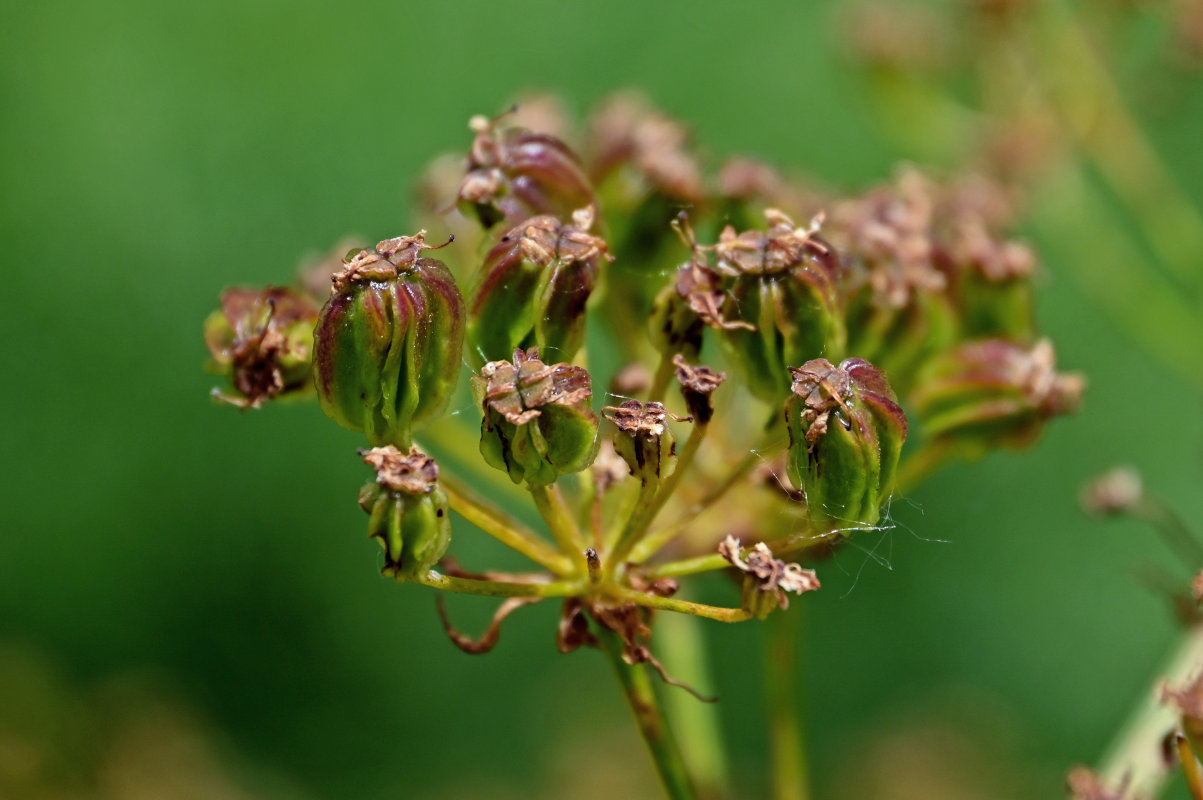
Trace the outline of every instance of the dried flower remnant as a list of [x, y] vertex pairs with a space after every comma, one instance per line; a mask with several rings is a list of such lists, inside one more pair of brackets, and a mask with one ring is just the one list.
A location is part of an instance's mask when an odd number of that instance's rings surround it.
[[424, 231], [380, 242], [374, 250], [362, 250], [346, 258], [343, 269], [332, 276], [333, 294], [321, 311], [314, 333], [314, 377], [324, 413], [345, 427], [364, 432], [372, 444], [394, 444], [408, 449], [414, 429], [441, 415], [458, 378], [464, 331], [464, 306], [458, 287], [443, 262], [420, 255], [433, 247], [424, 243]]
[[713, 407], [710, 395], [724, 383], [727, 377], [725, 372], [716, 372], [708, 367], [691, 365], [679, 354], [673, 357], [673, 364], [677, 367], [675, 375], [691, 417], [697, 426], [707, 425], [713, 417]]
[[800, 594], [819, 589], [820, 583], [814, 571], [776, 558], [765, 542], [759, 542], [744, 553], [739, 540], [733, 536], [728, 536], [720, 544], [718, 550], [721, 556], [745, 574], [743, 589], [743, 609], [762, 619], [777, 608], [788, 609], [789, 605], [788, 593]]
[[481, 362], [506, 358], [515, 348], [526, 349], [533, 347], [569, 362], [584, 342], [586, 304], [598, 280], [601, 263], [614, 260], [604, 240], [589, 233], [595, 220], [592, 206], [573, 211], [571, 223], [563, 223], [556, 216], [545, 215], [531, 218], [503, 234], [486, 256], [477, 276], [469, 307], [468, 336], [471, 354]]
[[506, 125], [506, 114], [491, 120], [483, 117], [474, 117], [469, 124], [475, 135], [468, 159], [467, 172], [459, 186], [458, 199], [462, 207], [474, 212], [487, 229], [500, 222], [514, 225], [533, 216], [544, 214], [567, 217], [574, 210], [595, 204], [593, 189], [579, 160], [565, 144], [553, 136]]
[[359, 504], [369, 515], [369, 536], [380, 541], [386, 557], [382, 574], [400, 580], [421, 579], [446, 551], [451, 538], [448, 498], [438, 483], [439, 472], [435, 460], [413, 447], [405, 454], [392, 445], [360, 451], [363, 461], [376, 471], [376, 480], [364, 486], [359, 493]]
[[237, 395], [230, 395], [214, 389], [213, 397], [243, 408], [259, 408], [263, 402], [287, 394], [305, 391], [310, 387], [312, 332], [318, 313], [317, 308], [302, 295], [289, 289], [270, 288], [264, 289], [237, 288], [225, 290], [221, 296], [221, 309], [210, 315], [204, 326], [205, 341], [217, 369], [227, 375]]
[[539, 359], [537, 349], [515, 350], [511, 361], [488, 362], [472, 380], [474, 395], [483, 412], [480, 449], [487, 463], [508, 473], [515, 484], [525, 481], [532, 486], [548, 485], [564, 473], [577, 472], [588, 467], [597, 453], [597, 418], [590, 407], [592, 392], [591, 377], [583, 368], [564, 363], [548, 365]]

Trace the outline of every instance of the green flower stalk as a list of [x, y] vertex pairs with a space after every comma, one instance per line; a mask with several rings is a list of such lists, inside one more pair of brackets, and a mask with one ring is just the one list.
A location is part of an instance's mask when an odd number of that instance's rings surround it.
[[333, 294], [321, 311], [314, 334], [314, 380], [324, 412], [342, 426], [365, 433], [372, 445], [393, 444], [408, 450], [414, 429], [442, 414], [454, 388], [460, 367], [464, 328], [464, 303], [454, 280], [442, 262], [420, 255], [432, 247], [424, 243], [424, 231], [414, 236], [404, 236], [379, 242], [374, 251], [362, 250], [348, 257], [343, 270], [333, 276]]
[[[739, 234], [727, 226], [715, 247], [717, 271], [729, 278], [728, 302], [723, 309], [726, 323], [719, 331], [719, 338], [733, 362], [743, 370], [749, 390], [774, 406], [788, 394], [787, 367], [819, 357], [838, 358], [845, 350], [845, 333], [838, 287], [841, 266], [835, 250], [815, 236], [821, 220], [817, 218], [808, 228], [799, 228], [782, 212], [772, 209], [765, 211], [769, 224], [768, 232], [750, 231]], [[735, 321], [750, 327], [733, 327]]]
[[449, 508], [447, 495], [438, 484], [439, 471], [434, 459], [413, 448], [406, 455], [391, 445], [360, 451], [363, 461], [377, 471], [376, 481], [365, 485], [359, 492], [359, 505], [369, 514], [369, 536], [378, 539], [384, 551], [385, 563], [381, 574], [400, 580], [423, 579], [446, 551], [451, 539]]
[[501, 222], [511, 226], [537, 215], [546, 214], [566, 218], [575, 210], [596, 203], [592, 186], [577, 156], [561, 141], [553, 136], [515, 127], [502, 127], [503, 116], [491, 120], [480, 116], [472, 118], [470, 125], [475, 134], [468, 160], [467, 173], [460, 184], [457, 200], [466, 214], [474, 214], [487, 229]]
[[587, 468], [596, 456], [598, 419], [590, 407], [592, 392], [590, 375], [583, 368], [564, 363], [549, 365], [539, 360], [537, 349], [514, 350], [513, 361], [488, 362], [472, 380], [473, 393], [484, 414], [481, 431], [480, 451], [486, 462], [496, 468], [507, 472], [514, 483], [526, 482], [531, 488], [550, 485], [562, 474], [578, 472]]
[[1077, 410], [1086, 382], [1081, 374], [1056, 372], [1054, 351], [1051, 342], [1043, 339], [1031, 347], [999, 339], [968, 343], [942, 354], [932, 362], [912, 397], [923, 432], [931, 444], [953, 448], [966, 457], [980, 456], [994, 447], [1020, 448], [1037, 438], [1049, 418]]
[[259, 408], [263, 402], [288, 394], [304, 393], [310, 387], [312, 332], [318, 313], [317, 307], [301, 294], [288, 289], [270, 287], [266, 289], [236, 288], [224, 290], [221, 296], [221, 309], [212, 313], [204, 324], [204, 338], [212, 357], [215, 371], [225, 374], [236, 394], [232, 396], [214, 388], [213, 397], [243, 408]]
[[879, 519], [881, 507], [890, 497], [902, 445], [907, 435], [907, 420], [882, 372], [863, 359], [847, 359], [837, 367], [824, 359], [815, 359], [791, 371], [793, 375], [792, 393], [786, 405], [786, 422], [790, 439], [787, 467], [791, 482], [805, 493], [808, 515], [817, 531], [874, 526]]
[[596, 284], [601, 262], [613, 260], [603, 239], [588, 233], [595, 220], [592, 207], [575, 210], [571, 223], [563, 223], [551, 214], [531, 218], [502, 235], [487, 255], [479, 271], [470, 304], [467, 331], [470, 353], [480, 364], [507, 358], [516, 349], [534, 349], [568, 363], [584, 342], [586, 304]]

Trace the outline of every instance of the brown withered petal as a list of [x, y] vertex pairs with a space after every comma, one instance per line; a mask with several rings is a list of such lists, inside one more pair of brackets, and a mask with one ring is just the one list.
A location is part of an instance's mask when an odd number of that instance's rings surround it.
[[437, 483], [439, 470], [435, 460], [414, 447], [406, 454], [402, 454], [400, 450], [392, 445], [358, 451], [364, 461], [377, 472], [377, 482], [390, 489], [411, 494], [427, 494], [433, 491]]
[[525, 424], [541, 414], [540, 407], [550, 405], [573, 406], [589, 400], [592, 396], [591, 377], [584, 368], [568, 364], [545, 365], [538, 357], [537, 347], [526, 351], [515, 349], [512, 362], [501, 361], [489, 362], [481, 369], [481, 375], [487, 382], [484, 396], [486, 404], [515, 425]]
[[1055, 353], [1050, 339], [1041, 339], [1030, 351], [1005, 340], [990, 340], [963, 348], [967, 378], [986, 381], [999, 379], [1022, 390], [1032, 406], [1048, 416], [1074, 412], [1079, 408], [1085, 385], [1085, 377], [1077, 373], [1058, 373], [1055, 369]]
[[[821, 585], [814, 570], [802, 568], [798, 563], [790, 563], [774, 558], [772, 552], [764, 542], [759, 542], [747, 551], [746, 558], [741, 555], [741, 544], [738, 538], [729, 535], [719, 545], [718, 552], [737, 569], [756, 578], [760, 583], [760, 591], [770, 591], [791, 592], [799, 594], [819, 589]], [[788, 608], [788, 600], [783, 593], [781, 599], [781, 608]]]
[[668, 416], [677, 421], [688, 421], [689, 417], [680, 417], [666, 410], [662, 403], [654, 402], [643, 403], [637, 400], [628, 400], [618, 406], [605, 406], [602, 410], [609, 420], [614, 423], [619, 430], [637, 436], [650, 437], [663, 435], [665, 431], [665, 423]]

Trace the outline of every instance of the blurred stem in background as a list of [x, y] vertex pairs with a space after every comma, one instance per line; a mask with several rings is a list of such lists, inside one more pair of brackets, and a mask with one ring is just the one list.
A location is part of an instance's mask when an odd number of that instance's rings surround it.
[[617, 635], [603, 626], [596, 626], [596, 633], [600, 647], [612, 665], [626, 700], [655, 765], [667, 795], [672, 800], [694, 800], [697, 796], [691, 783], [679, 748], [661, 710], [645, 666], [641, 664], [629, 665], [623, 658], [623, 644]]

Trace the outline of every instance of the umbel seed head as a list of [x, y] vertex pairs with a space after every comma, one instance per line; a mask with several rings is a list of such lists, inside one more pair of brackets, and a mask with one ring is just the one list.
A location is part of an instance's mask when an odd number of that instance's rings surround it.
[[464, 303], [454, 280], [441, 261], [420, 256], [429, 246], [424, 243], [424, 231], [412, 236], [381, 241], [374, 250], [361, 250], [348, 256], [341, 271], [333, 276], [333, 294], [321, 311], [314, 334], [314, 379], [323, 410], [340, 425], [365, 433], [372, 445], [393, 444], [408, 450], [414, 429], [442, 413], [453, 389], [459, 372], [464, 332]]

